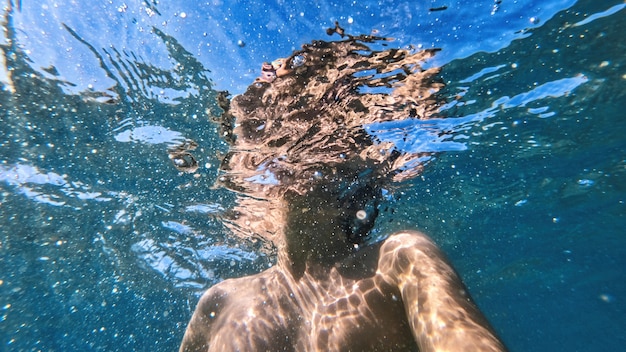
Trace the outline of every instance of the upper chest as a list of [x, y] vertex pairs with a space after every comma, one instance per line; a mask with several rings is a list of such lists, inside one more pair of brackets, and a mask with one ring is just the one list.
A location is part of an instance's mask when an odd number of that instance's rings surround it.
[[280, 276], [270, 275], [256, 277], [240, 283], [239, 288], [231, 292], [223, 326], [228, 330], [247, 335], [252, 340], [270, 344], [270, 347], [257, 349], [276, 350], [282, 344], [281, 349], [291, 346], [298, 351], [310, 351], [409, 350], [413, 340], [406, 318], [403, 305], [398, 293], [374, 277], [357, 280], [345, 278], [335, 272], [321, 280], [306, 274], [297, 281]]

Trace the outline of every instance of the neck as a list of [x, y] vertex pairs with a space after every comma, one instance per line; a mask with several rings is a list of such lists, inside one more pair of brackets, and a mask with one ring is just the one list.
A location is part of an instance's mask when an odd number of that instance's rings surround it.
[[353, 252], [353, 245], [348, 241], [342, 219], [345, 216], [337, 201], [327, 194], [307, 194], [306, 196], [290, 195], [285, 203], [288, 208], [286, 215], [284, 233], [284, 245], [279, 248], [279, 264], [285, 267], [297, 278], [301, 277], [305, 271], [314, 271], [318, 273], [326, 272]]
[[355, 252], [354, 243], [367, 234], [373, 225], [377, 215], [377, 202], [380, 192], [376, 187], [363, 186], [357, 188], [352, 192], [329, 191], [326, 187], [315, 187], [303, 196], [293, 191], [275, 198], [263, 199], [248, 197], [238, 197], [238, 204], [233, 210], [229, 221], [224, 223], [236, 233], [245, 238], [256, 237], [274, 245], [278, 255], [278, 264], [284, 272], [290, 273], [295, 279], [299, 279], [307, 271], [311, 274], [322, 275], [335, 267], [341, 267], [342, 263]]

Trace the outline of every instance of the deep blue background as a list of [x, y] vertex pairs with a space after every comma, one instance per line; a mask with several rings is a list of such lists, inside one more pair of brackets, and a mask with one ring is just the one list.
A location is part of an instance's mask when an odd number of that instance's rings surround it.
[[[616, 1], [538, 1], [412, 2], [234, 2], [213, 0], [205, 2], [102, 1], [21, 1], [5, 12], [0, 101], [0, 351], [56, 350], [175, 350], [201, 290], [223, 279], [260, 271], [273, 261], [230, 237], [213, 214], [215, 209], [232, 206], [232, 194], [212, 188], [220, 153], [227, 148], [205, 115], [214, 108], [215, 89], [240, 93], [257, 76], [261, 62], [284, 56], [313, 39], [326, 39], [325, 29], [338, 20], [350, 33], [375, 33], [396, 38], [392, 45], [443, 48], [429, 65], [443, 65], [442, 76], [447, 84], [444, 94], [464, 97], [445, 111], [450, 117], [463, 117], [451, 136], [467, 150], [443, 153], [429, 164], [423, 176], [399, 188], [391, 205], [396, 212], [383, 214], [376, 230], [380, 234], [407, 227], [421, 229], [436, 239], [461, 273], [473, 295], [511, 350], [618, 351], [626, 342], [625, 223], [626, 177], [626, 94], [624, 2]], [[137, 135], [132, 142], [120, 141], [120, 134], [148, 126], [179, 133], [198, 142], [199, 177], [178, 174], [169, 164], [165, 151], [168, 139], [149, 140]], [[445, 11], [428, 11], [446, 5]]]

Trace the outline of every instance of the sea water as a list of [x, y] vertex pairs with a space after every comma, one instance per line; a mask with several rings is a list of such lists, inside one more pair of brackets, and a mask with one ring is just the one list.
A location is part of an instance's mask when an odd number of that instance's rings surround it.
[[[421, 176], [399, 187], [390, 195], [374, 233], [379, 236], [404, 228], [418, 228], [433, 237], [453, 261], [473, 296], [511, 350], [617, 351], [626, 341], [626, 284], [623, 277], [626, 266], [626, 133], [625, 4], [621, 1], [392, 1], [316, 2], [212, 1], [193, 3], [145, 1], [3, 1], [0, 69], [0, 351], [60, 351], [83, 350], [118, 351], [175, 351], [201, 292], [221, 280], [256, 273], [275, 262], [253, 245], [230, 237], [219, 216], [235, 204], [232, 193], [211, 187], [217, 178], [220, 158], [228, 147], [209, 116], [220, 113], [216, 103], [218, 89], [240, 94], [259, 73], [262, 62], [284, 57], [313, 39], [329, 40], [324, 31], [338, 21], [349, 33], [382, 35], [395, 38], [389, 46], [442, 49], [428, 65], [440, 66], [448, 102], [441, 111], [447, 118], [437, 122], [392, 126], [414, 139], [440, 148]], [[200, 166], [195, 173], [180, 173], [169, 160], [167, 149], [189, 139], [199, 144], [193, 153]]]

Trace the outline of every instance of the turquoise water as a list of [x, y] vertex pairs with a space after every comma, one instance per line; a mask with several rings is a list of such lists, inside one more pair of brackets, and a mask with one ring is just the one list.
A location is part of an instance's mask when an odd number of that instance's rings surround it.
[[[501, 1], [471, 2], [355, 2], [279, 3], [214, 1], [191, 5], [146, 1], [4, 2], [0, 86], [0, 351], [120, 350], [175, 350], [200, 293], [207, 287], [226, 278], [247, 275], [267, 268], [274, 260], [229, 235], [218, 215], [233, 205], [234, 197], [226, 191], [212, 188], [221, 154], [228, 148], [206, 114], [215, 110], [216, 89], [238, 94], [258, 75], [261, 63], [286, 55], [312, 39], [327, 39], [325, 29], [338, 20], [350, 33], [377, 33], [396, 38], [392, 45], [442, 48], [431, 64], [443, 66], [444, 94], [451, 98], [443, 113], [449, 118], [443, 137], [449, 147], [428, 164], [423, 175], [399, 188], [374, 231], [380, 235], [403, 228], [419, 228], [435, 238], [454, 263], [476, 300], [511, 350], [617, 351], [626, 341], [625, 225], [626, 205], [626, 125], [625, 4], [619, 1]], [[168, 158], [167, 147], [188, 138], [199, 143], [193, 153], [201, 165], [196, 174], [179, 174]], [[446, 5], [446, 10], [428, 11]]]

